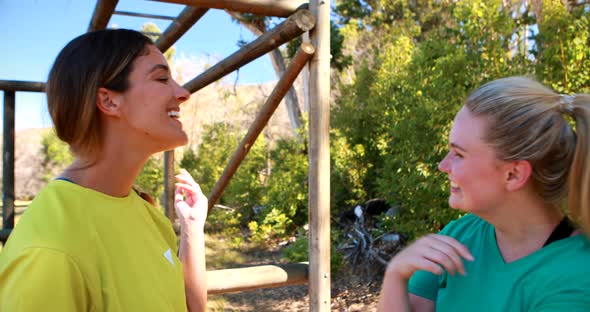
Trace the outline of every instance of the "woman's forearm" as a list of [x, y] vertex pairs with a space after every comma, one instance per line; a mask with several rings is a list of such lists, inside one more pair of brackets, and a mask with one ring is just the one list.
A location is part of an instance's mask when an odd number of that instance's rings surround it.
[[205, 251], [205, 239], [203, 231], [193, 234], [183, 230], [181, 234], [179, 252], [179, 257], [183, 265], [186, 297], [189, 312], [197, 312], [205, 311], [206, 307], [207, 297], [206, 272]]
[[412, 311], [410, 304], [407, 285], [407, 280], [404, 279], [390, 272], [386, 272], [381, 292], [377, 312], [386, 312], [390, 311], [395, 312], [408, 312]]

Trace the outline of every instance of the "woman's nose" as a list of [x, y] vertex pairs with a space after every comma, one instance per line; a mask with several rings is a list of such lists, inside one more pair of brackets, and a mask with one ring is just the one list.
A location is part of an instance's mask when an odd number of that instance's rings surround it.
[[438, 169], [442, 172], [449, 173], [448, 160], [449, 154], [447, 154], [441, 161], [438, 166]]
[[179, 102], [184, 102], [190, 98], [190, 92], [183, 87], [179, 85], [179, 84], [175, 82], [176, 86], [175, 94], [176, 98]]

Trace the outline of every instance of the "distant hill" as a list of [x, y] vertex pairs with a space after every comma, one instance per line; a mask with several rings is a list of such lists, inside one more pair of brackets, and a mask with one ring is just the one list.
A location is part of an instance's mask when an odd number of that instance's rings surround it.
[[[271, 93], [274, 83], [258, 85], [239, 85], [235, 87], [218, 82], [192, 95], [190, 99], [181, 108], [181, 119], [189, 136], [189, 147], [196, 149], [200, 141], [200, 134], [205, 125], [225, 121], [241, 129], [246, 130], [254, 119], [259, 109], [263, 104], [267, 96]], [[51, 129], [27, 129], [16, 132], [15, 149], [15, 191], [17, 199], [29, 199], [35, 196], [44, 185], [42, 166], [43, 161], [41, 140], [43, 135]], [[270, 142], [280, 138], [292, 136], [290, 125], [285, 106], [282, 102], [270, 121], [269, 126], [262, 132]], [[0, 148], [2, 143], [0, 138]], [[2, 169], [0, 165], [0, 174]]]

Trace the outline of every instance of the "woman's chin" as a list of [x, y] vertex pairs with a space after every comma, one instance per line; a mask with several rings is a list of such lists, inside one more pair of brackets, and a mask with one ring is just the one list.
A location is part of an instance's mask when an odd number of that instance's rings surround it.
[[458, 210], [464, 210], [462, 209], [461, 209], [461, 205], [459, 201], [455, 198], [454, 199], [452, 194], [448, 201], [449, 206], [453, 209]]

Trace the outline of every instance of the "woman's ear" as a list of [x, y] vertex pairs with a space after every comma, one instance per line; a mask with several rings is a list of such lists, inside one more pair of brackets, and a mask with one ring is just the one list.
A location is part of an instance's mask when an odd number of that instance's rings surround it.
[[523, 160], [509, 162], [506, 172], [505, 180], [507, 191], [516, 191], [521, 189], [525, 187], [530, 178], [532, 174], [532, 167], [529, 161]]
[[120, 95], [113, 91], [102, 87], [98, 89], [96, 106], [104, 114], [108, 116], [119, 116], [120, 112]]

